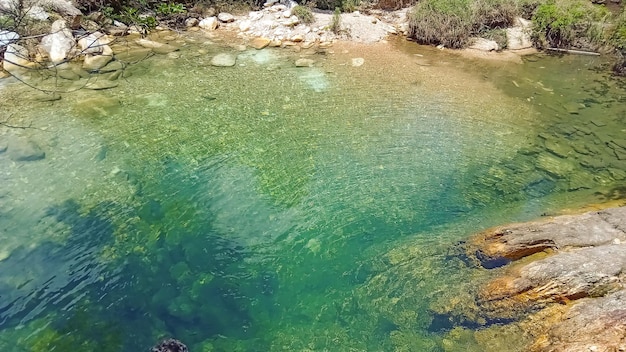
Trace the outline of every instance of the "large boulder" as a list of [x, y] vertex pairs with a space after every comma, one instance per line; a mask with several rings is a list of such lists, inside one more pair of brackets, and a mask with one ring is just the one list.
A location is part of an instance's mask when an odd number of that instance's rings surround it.
[[67, 60], [73, 53], [77, 44], [70, 29], [68, 28], [65, 20], [58, 20], [53, 23], [49, 34], [43, 37], [40, 44], [42, 48], [48, 55], [51, 62], [57, 64]]

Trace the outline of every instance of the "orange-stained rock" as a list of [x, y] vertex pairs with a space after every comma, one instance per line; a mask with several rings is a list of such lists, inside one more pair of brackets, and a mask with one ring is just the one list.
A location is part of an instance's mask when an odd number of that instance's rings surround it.
[[622, 207], [576, 215], [565, 215], [534, 222], [514, 224], [493, 228], [480, 233], [469, 241], [467, 247], [468, 256], [475, 258], [485, 268], [491, 268], [504, 265], [509, 262], [546, 250], [587, 247], [613, 243], [626, 243], [626, 207]]

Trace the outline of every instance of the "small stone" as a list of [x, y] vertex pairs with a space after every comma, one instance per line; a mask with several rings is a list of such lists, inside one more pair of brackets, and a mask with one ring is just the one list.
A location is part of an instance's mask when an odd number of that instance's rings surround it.
[[353, 67], [359, 67], [363, 65], [365, 61], [364, 58], [352, 58], [351, 63]]
[[270, 44], [271, 40], [267, 38], [261, 37], [256, 37], [258, 38], [254, 38], [250, 43], [251, 44], [249, 45], [258, 50], [262, 49], [266, 47]]
[[290, 40], [297, 43], [301, 42], [305, 39], [304, 38], [301, 34], [297, 34], [293, 36], [292, 36]]
[[233, 55], [226, 53], [220, 53], [213, 57], [211, 61], [211, 65], [219, 67], [231, 67], [235, 65], [236, 63], [236, 57]]
[[185, 20], [185, 25], [187, 28], [194, 27], [198, 26], [200, 22], [197, 18], [189, 18]]
[[218, 14], [217, 18], [220, 22], [227, 23], [233, 22], [235, 21], [235, 17], [231, 14], [229, 13], [223, 12]]
[[313, 59], [301, 58], [295, 61], [295, 66], [298, 67], [311, 67], [313, 66], [315, 62]]

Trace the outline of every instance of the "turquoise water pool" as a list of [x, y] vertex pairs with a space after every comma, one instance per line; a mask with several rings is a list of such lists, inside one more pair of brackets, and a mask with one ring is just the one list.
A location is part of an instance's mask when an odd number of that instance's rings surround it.
[[[425, 47], [388, 44], [378, 46], [338, 45], [325, 50], [293, 52], [288, 49], [240, 50], [223, 43], [188, 39], [175, 55], [153, 57], [127, 67], [127, 76], [113, 89], [98, 91], [80, 89], [51, 102], [35, 100], [32, 92], [14, 84], [3, 88], [2, 112], [13, 122], [38, 129], [2, 129], [2, 138], [35, 141], [47, 154], [41, 161], [13, 161], [7, 152], [0, 154], [2, 189], [0, 195], [0, 346], [11, 351], [144, 351], [163, 337], [177, 337], [195, 351], [414, 351], [523, 350], [525, 340], [514, 330], [490, 336], [491, 326], [441, 325], [436, 311], [466, 286], [488, 274], [467, 265], [453, 248], [472, 233], [499, 223], [533, 218], [560, 209], [619, 197], [618, 189], [624, 184], [626, 164], [621, 155], [624, 127], [624, 90], [620, 83], [596, 69], [604, 63], [595, 58], [533, 56], [521, 64], [473, 61]], [[211, 55], [225, 51], [237, 56], [237, 66], [225, 68], [209, 66]], [[296, 68], [292, 62], [303, 56], [314, 58], [314, 67]], [[364, 66], [351, 66], [352, 57], [365, 59]]]

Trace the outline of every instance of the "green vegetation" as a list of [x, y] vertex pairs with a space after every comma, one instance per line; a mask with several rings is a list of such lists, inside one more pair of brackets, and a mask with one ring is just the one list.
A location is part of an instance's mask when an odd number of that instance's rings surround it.
[[312, 23], [316, 20], [315, 19], [312, 12], [310, 7], [298, 5], [294, 7], [291, 9], [293, 15], [297, 16], [299, 20], [303, 23], [308, 24]]
[[614, 73], [624, 76], [626, 75], [626, 7], [624, 7], [616, 23], [612, 34], [611, 41], [612, 44], [616, 49], [618, 60], [614, 67]]
[[594, 50], [606, 43], [606, 24], [610, 14], [604, 6], [594, 4], [585, 0], [434, 0], [425, 0], [418, 3], [409, 14], [409, 36], [424, 44], [443, 45], [450, 48], [461, 48], [468, 45], [470, 37], [479, 36], [493, 39], [500, 43], [505, 43], [506, 39], [500, 30], [512, 25], [515, 17], [532, 18], [534, 24], [532, 38], [539, 47], [558, 47], [565, 48], [574, 47]]
[[156, 9], [157, 14], [161, 15], [166, 16], [185, 13], [186, 11], [185, 5], [178, 3], [160, 3]]
[[329, 28], [333, 33], [338, 34], [341, 32], [341, 11], [339, 8], [335, 8], [331, 22]]
[[550, 0], [538, 6], [533, 15], [533, 38], [539, 47], [573, 47], [589, 49], [595, 49], [603, 44], [605, 37], [604, 28], [610, 13], [604, 7], [596, 6], [585, 0], [557, 1]]

